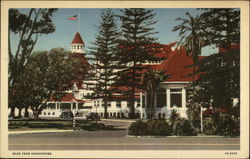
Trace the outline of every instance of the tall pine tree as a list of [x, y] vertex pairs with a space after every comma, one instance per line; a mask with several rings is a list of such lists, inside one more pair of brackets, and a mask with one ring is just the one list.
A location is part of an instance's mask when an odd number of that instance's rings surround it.
[[211, 44], [215, 44], [216, 46], [225, 48], [229, 47], [230, 44], [235, 43], [240, 43], [240, 10], [238, 9], [227, 8], [223, 9], [204, 9], [205, 12], [201, 14], [201, 17], [205, 23], [205, 27], [204, 30], [209, 37], [207, 43], [206, 42], [207, 45]]
[[92, 97], [91, 98], [99, 99], [99, 98], [103, 99], [104, 105], [104, 117], [107, 118], [108, 116], [108, 101], [111, 100], [113, 92], [109, 89], [113, 82], [114, 81], [116, 64], [116, 59], [115, 53], [118, 47], [118, 38], [119, 38], [114, 12], [110, 9], [106, 9], [101, 12], [101, 21], [98, 27], [98, 34], [96, 37], [95, 42], [93, 42], [94, 46], [91, 50], [90, 54], [92, 55], [93, 64], [92, 66], [93, 70], [91, 74], [90, 73], [90, 78], [95, 81], [93, 89], [94, 92]]
[[156, 54], [159, 45], [157, 45], [156, 38], [152, 36], [157, 33], [154, 30], [153, 26], [156, 22], [154, 19], [155, 13], [154, 15], [153, 10], [138, 8], [131, 8], [129, 9], [121, 9], [121, 15], [118, 15], [121, 21], [121, 37], [118, 54], [119, 63], [123, 68], [118, 72], [119, 74], [117, 82], [116, 81], [117, 86], [126, 86], [127, 89], [120, 92], [124, 95], [126, 95], [129, 108], [130, 108], [130, 113], [129, 118], [135, 118], [135, 109], [134, 105], [135, 101], [135, 94], [137, 89], [141, 89], [141, 71], [143, 68], [141, 64], [150, 61], [160, 60], [151, 53], [155, 52]]

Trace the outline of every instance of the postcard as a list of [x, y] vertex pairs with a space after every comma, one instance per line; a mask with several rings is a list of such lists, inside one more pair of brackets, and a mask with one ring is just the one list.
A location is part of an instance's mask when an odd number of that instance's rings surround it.
[[249, 2], [243, 1], [132, 1], [2, 1], [1, 16], [1, 148], [1, 157], [8, 158], [248, 158], [249, 150]]

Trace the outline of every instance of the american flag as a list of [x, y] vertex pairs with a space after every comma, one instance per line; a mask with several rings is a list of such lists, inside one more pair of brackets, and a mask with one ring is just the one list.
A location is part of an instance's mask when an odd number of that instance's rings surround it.
[[70, 20], [77, 20], [77, 15], [76, 15], [72, 17], [67, 18]]

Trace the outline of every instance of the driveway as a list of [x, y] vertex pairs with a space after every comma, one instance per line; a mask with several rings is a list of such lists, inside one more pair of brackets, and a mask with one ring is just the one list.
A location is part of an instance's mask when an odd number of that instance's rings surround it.
[[108, 125], [112, 125], [119, 130], [83, 131], [62, 132], [52, 133], [45, 133], [23, 134], [15, 134], [9, 135], [9, 149], [12, 150], [240, 150], [240, 139], [238, 138], [207, 137], [169, 137], [165, 138], [145, 137], [131, 137], [127, 136], [127, 129], [132, 122], [121, 121], [117, 121], [105, 120], [106, 121], [99, 121]]

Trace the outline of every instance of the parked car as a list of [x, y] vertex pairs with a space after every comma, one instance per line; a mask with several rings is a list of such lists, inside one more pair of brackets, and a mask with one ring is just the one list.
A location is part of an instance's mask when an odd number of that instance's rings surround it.
[[75, 120], [86, 120], [87, 118], [85, 113], [83, 112], [77, 112], [75, 115]]
[[97, 120], [100, 121], [100, 116], [96, 113], [90, 113], [90, 114], [86, 116], [87, 120], [92, 120], [93, 121]]
[[60, 118], [65, 119], [72, 119], [73, 117], [73, 113], [71, 112], [62, 112], [60, 116]]

